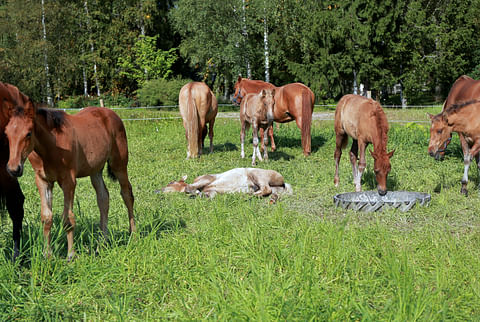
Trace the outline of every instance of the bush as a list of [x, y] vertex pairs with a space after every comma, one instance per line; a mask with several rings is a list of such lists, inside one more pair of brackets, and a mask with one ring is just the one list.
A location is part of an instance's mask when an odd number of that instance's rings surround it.
[[183, 85], [184, 85], [192, 80], [178, 78], [169, 80], [159, 79], [146, 81], [140, 89], [136, 90], [137, 98], [141, 105], [145, 106], [178, 105], [178, 98], [179, 92]]
[[100, 106], [100, 98], [104, 99], [104, 107], [129, 107], [135, 104], [134, 100], [126, 97], [122, 95], [106, 94], [99, 97], [86, 97], [82, 95], [80, 96], [74, 96], [61, 100], [57, 102], [57, 107], [61, 109], [66, 109], [83, 108], [89, 106]]

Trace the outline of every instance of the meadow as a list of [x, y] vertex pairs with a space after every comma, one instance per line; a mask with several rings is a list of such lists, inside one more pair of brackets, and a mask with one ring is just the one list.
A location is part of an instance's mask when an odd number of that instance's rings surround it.
[[[256, 166], [280, 171], [293, 188], [295, 194], [282, 197], [273, 205], [268, 200], [240, 194], [218, 195], [215, 199], [193, 198], [183, 194], [162, 194], [157, 191], [169, 182], [187, 174], [189, 183], [198, 175], [221, 172], [236, 167], [250, 167], [251, 139], [246, 146], [247, 158], [240, 159], [240, 121], [236, 118], [218, 118], [215, 125], [214, 154], [204, 154], [199, 160], [186, 160], [186, 142], [183, 127], [176, 111], [118, 110], [122, 118], [152, 117], [156, 120], [125, 120], [130, 148], [129, 174], [135, 197], [135, 211], [138, 233], [129, 236], [127, 213], [120, 196], [118, 183], [105, 178], [110, 193], [109, 242], [105, 245], [100, 237], [95, 193], [88, 178], [78, 180], [74, 210], [77, 218], [75, 236], [76, 260], [66, 262], [66, 238], [61, 222], [63, 196], [57, 185], [54, 190], [54, 225], [52, 229], [53, 258], [44, 259], [39, 198], [30, 164], [20, 182], [26, 198], [20, 260], [12, 264], [11, 222], [7, 215], [3, 216], [0, 235], [0, 320], [202, 320], [322, 320], [410, 321], [415, 320], [480, 320], [480, 262], [479, 177], [474, 166], [470, 168], [469, 197], [460, 194], [460, 181], [463, 171], [463, 159], [457, 136], [452, 140], [444, 161], [436, 161], [427, 154], [429, 135], [426, 112], [438, 113], [439, 107], [427, 109], [387, 110], [390, 126], [388, 150], [395, 149], [388, 184], [389, 189], [428, 192], [433, 196], [429, 207], [417, 207], [406, 213], [390, 210], [379, 213], [359, 213], [335, 208], [332, 201], [335, 194], [354, 190], [348, 150], [344, 150], [341, 162], [339, 188], [333, 186], [335, 137], [332, 120], [314, 120], [312, 131], [312, 155], [306, 158], [302, 154], [299, 131], [294, 123], [281, 125], [275, 132], [278, 150], [269, 154], [270, 160]], [[375, 189], [372, 157], [367, 155], [367, 168], [362, 182], [363, 190]]]

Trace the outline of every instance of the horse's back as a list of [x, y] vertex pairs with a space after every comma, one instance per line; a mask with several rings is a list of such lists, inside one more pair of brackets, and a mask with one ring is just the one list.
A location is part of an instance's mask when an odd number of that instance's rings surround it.
[[466, 75], [462, 75], [455, 81], [450, 90], [447, 98], [445, 102], [444, 108], [446, 108], [453, 104], [461, 103], [473, 99], [480, 99], [480, 80], [476, 80]]
[[341, 134], [346, 133], [355, 139], [359, 137], [359, 132], [369, 132], [372, 126], [377, 126], [376, 121], [374, 117], [374, 113], [380, 113], [384, 115], [383, 111], [380, 106], [379, 103], [373, 100], [359, 95], [347, 94], [341, 98], [336, 107], [334, 126], [337, 134]]
[[208, 120], [216, 116], [218, 108], [217, 100], [215, 96], [208, 86], [202, 82], [190, 82], [182, 87], [179, 94], [179, 103], [180, 113], [184, 119], [187, 115], [187, 108], [188, 100], [192, 99], [195, 103], [199, 116], [203, 118]]

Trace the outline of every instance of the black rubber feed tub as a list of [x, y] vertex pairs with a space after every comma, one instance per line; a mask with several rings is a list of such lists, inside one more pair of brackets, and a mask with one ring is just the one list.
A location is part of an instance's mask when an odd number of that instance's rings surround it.
[[388, 191], [386, 195], [382, 196], [376, 191], [372, 191], [354, 192], [338, 194], [334, 196], [334, 202], [337, 207], [341, 207], [345, 209], [351, 209], [357, 211], [371, 212], [378, 211], [385, 209], [397, 209], [403, 212], [408, 211], [417, 205], [422, 206], [428, 206], [431, 199], [430, 194], [417, 192], [401, 191]]

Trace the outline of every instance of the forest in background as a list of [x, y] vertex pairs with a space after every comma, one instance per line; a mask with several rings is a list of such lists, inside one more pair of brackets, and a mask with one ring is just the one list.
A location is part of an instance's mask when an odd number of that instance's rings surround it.
[[308, 85], [315, 92], [318, 102], [333, 102], [346, 93], [354, 92], [361, 84], [377, 98], [392, 101], [392, 90], [400, 91], [405, 102], [442, 101], [454, 80], [463, 73], [480, 79], [480, 0], [474, 0], [375, 0], [331, 1], [305, 0], [79, 0], [0, 0], [0, 80], [17, 86], [34, 100], [51, 104], [74, 97], [122, 97], [132, 100], [146, 92], [164, 95], [174, 97], [179, 85], [188, 80], [206, 81], [220, 97], [228, 98], [238, 75], [269, 81], [278, 86], [297, 81]]

